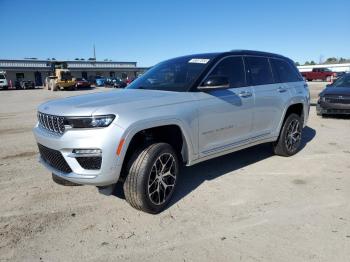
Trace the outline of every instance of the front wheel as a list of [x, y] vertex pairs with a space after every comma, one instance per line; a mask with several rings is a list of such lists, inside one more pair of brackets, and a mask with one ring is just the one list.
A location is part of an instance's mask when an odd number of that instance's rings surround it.
[[274, 154], [287, 157], [296, 154], [300, 148], [301, 143], [302, 127], [303, 124], [301, 118], [297, 114], [291, 113], [287, 118], [284, 123], [282, 128], [278, 140], [273, 144]]
[[174, 192], [177, 181], [179, 170], [179, 165], [176, 153], [170, 145], [165, 143], [155, 143], [146, 147], [145, 147], [134, 154], [128, 164], [128, 174], [123, 186], [125, 197], [128, 203], [135, 208], [145, 212], [155, 214], [161, 212], [169, 202]]

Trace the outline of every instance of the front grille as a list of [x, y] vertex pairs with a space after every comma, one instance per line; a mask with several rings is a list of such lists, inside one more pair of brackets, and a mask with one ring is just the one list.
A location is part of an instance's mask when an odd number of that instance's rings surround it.
[[76, 157], [76, 159], [81, 166], [83, 168], [89, 170], [97, 170], [101, 168], [102, 157]]
[[40, 126], [45, 129], [58, 134], [63, 134], [65, 130], [64, 121], [64, 117], [51, 115], [39, 112], [38, 111], [37, 116], [39, 123]]
[[40, 144], [38, 144], [39, 152], [41, 157], [44, 162], [56, 169], [64, 173], [71, 173], [72, 171], [68, 164], [61, 153], [61, 152], [46, 147]]
[[350, 104], [350, 97], [348, 96], [333, 96], [329, 97], [325, 97], [326, 102], [330, 103], [341, 104]]

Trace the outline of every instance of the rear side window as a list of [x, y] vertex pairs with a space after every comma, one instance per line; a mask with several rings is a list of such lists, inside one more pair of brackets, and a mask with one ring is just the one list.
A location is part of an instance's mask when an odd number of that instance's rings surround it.
[[301, 80], [297, 72], [293, 66], [288, 63], [287, 62], [280, 59], [270, 59], [271, 64], [273, 72], [276, 82], [280, 83], [285, 82], [294, 82], [299, 81]]
[[272, 73], [268, 59], [269, 58], [261, 57], [246, 57], [246, 63], [248, 67], [248, 75], [250, 82], [251, 85], [261, 85], [270, 84], [274, 83]]
[[230, 88], [234, 88], [246, 86], [246, 82], [243, 58], [238, 56], [236, 57], [229, 57], [225, 58], [220, 62], [219, 63], [210, 74], [209, 77], [216, 76], [221, 76], [225, 77], [229, 80]]

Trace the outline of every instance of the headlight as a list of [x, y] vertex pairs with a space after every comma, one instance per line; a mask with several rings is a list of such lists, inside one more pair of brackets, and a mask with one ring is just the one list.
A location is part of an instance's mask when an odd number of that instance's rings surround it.
[[89, 128], [102, 127], [106, 127], [110, 125], [115, 118], [115, 115], [102, 115], [102, 116], [82, 117], [67, 117], [64, 124], [69, 126], [72, 128]]

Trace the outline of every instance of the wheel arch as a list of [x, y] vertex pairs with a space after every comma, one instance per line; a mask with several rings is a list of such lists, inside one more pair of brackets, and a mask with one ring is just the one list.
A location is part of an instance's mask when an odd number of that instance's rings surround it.
[[303, 101], [293, 101], [286, 107], [284, 111], [283, 116], [280, 121], [278, 128], [278, 135], [280, 134], [282, 126], [287, 118], [291, 113], [295, 113], [300, 116], [304, 124], [305, 112], [305, 106]]
[[[128, 130], [125, 130], [124, 143], [119, 157], [122, 162], [122, 166], [121, 179], [125, 174], [125, 169], [128, 162], [133, 153], [136, 148], [148, 143], [152, 141], [162, 142], [166, 142], [172, 145], [177, 152], [181, 158], [183, 163], [187, 164], [191, 162], [193, 154], [193, 145], [189, 134], [186, 130], [181, 121], [177, 119], [170, 120], [158, 122], [149, 122], [135, 125], [128, 128]], [[179, 142], [179, 138], [181, 142], [181, 147], [173, 143]]]

